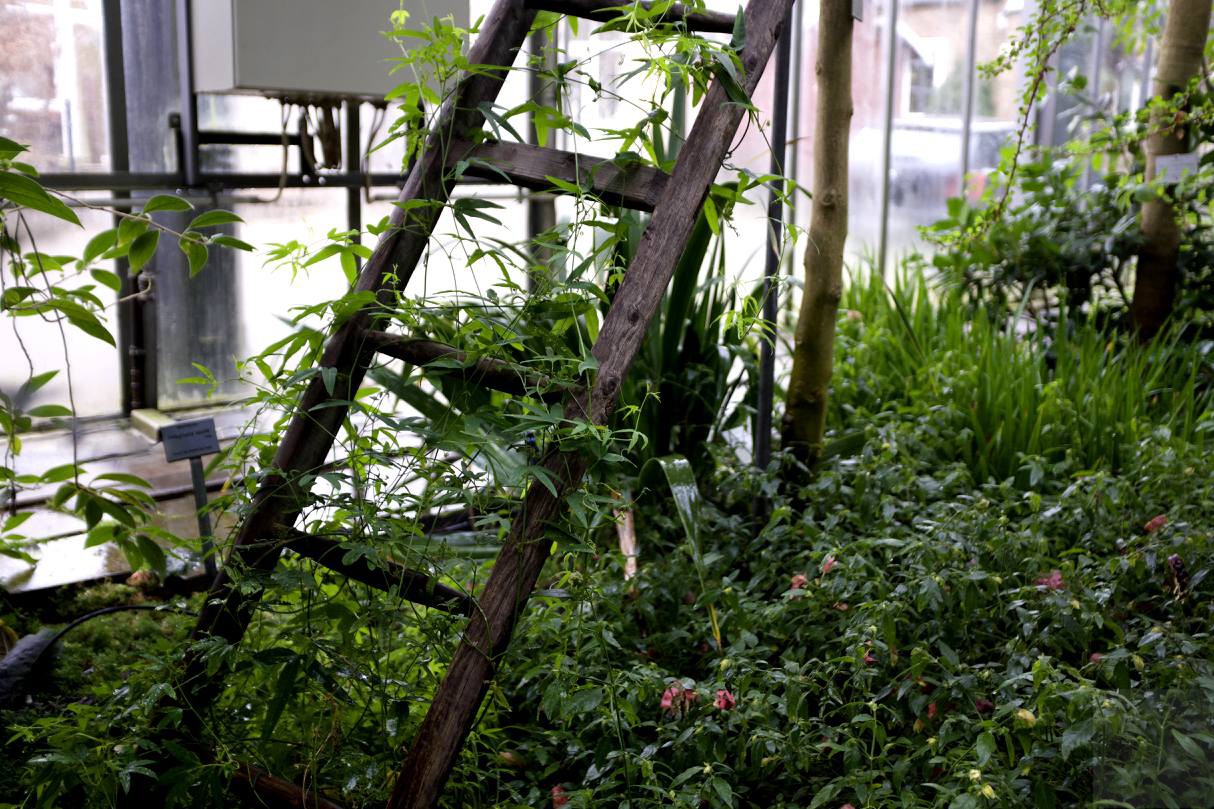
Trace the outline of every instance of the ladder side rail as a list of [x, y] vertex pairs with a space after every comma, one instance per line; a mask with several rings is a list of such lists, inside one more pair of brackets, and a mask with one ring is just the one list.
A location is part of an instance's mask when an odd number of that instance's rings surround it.
[[[620, 18], [631, 4], [631, 0], [528, 0], [528, 7], [606, 23]], [[732, 34], [736, 15], [718, 12], [694, 10], [681, 3], [672, 3], [655, 22], [683, 24], [689, 32]], [[647, 11], [652, 8], [653, 3], [643, 0], [638, 4]]]
[[[273, 462], [275, 471], [261, 483], [228, 555], [227, 563], [213, 582], [191, 639], [218, 637], [234, 645], [244, 636], [260, 592], [247, 593], [234, 586], [232, 571], [266, 573], [274, 568], [283, 545], [276, 526], [293, 524], [308, 496], [294, 481], [323, 464], [348, 413], [348, 405], [316, 408], [334, 399], [351, 398], [375, 354], [362, 338], [379, 307], [371, 304], [352, 317], [331, 336], [319, 365], [338, 369], [332, 397], [318, 375], [303, 394]], [[355, 291], [381, 292], [389, 275], [396, 273], [398, 288], [404, 288], [420, 260], [450, 190], [445, 180], [445, 153], [453, 135], [463, 135], [484, 125], [480, 104], [494, 101], [536, 15], [519, 0], [499, 0], [486, 18], [468, 57], [471, 64], [482, 68], [465, 76], [440, 112], [424, 152], [410, 172], [390, 219], [391, 228], [384, 234], [357, 280]], [[179, 696], [184, 705], [184, 726], [189, 735], [196, 735], [203, 712], [220, 688], [219, 677], [206, 675], [206, 662], [196, 653], [187, 651]], [[404, 210], [403, 204], [421, 199], [435, 204]]]
[[[549, 554], [550, 542], [543, 536], [547, 523], [556, 515], [567, 494], [577, 487], [590, 462], [580, 453], [550, 451], [542, 462], [552, 476], [556, 496], [544, 486], [530, 486], [464, 635], [400, 770], [387, 809], [427, 809], [435, 804], [475, 719], [496, 667]], [[714, 81], [623, 281], [592, 351], [600, 366], [592, 394], [574, 398], [566, 412], [587, 413], [596, 424], [604, 424], [615, 408], [620, 389], [687, 241], [711, 185], [724, 161], [743, 115], [743, 108], [729, 101], [721, 82]], [[745, 12], [747, 42], [741, 56], [745, 72], [742, 88], [752, 96], [781, 32], [793, 0], [750, 0]]]

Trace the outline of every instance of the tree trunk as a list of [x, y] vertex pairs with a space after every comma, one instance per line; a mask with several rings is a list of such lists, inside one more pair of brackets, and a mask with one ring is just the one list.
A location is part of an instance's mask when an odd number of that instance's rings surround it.
[[843, 257], [848, 225], [848, 153], [850, 124], [853, 112], [851, 82], [853, 17], [851, 0], [821, 0], [816, 67], [817, 89], [810, 235], [804, 259], [805, 283], [794, 339], [793, 364], [783, 424], [783, 443], [801, 459], [812, 464], [820, 452], [825, 426], [828, 388], [832, 371], [836, 318], [842, 293]]
[[[1153, 199], [1143, 205], [1141, 228], [1144, 242], [1139, 254], [1134, 295], [1131, 307], [1132, 322], [1141, 339], [1150, 339], [1158, 332], [1171, 313], [1179, 280], [1178, 260], [1180, 239], [1177, 211], [1165, 200]], [[1203, 52], [1210, 26], [1211, 0], [1170, 0], [1154, 82], [1155, 96], [1168, 100], [1187, 88], [1189, 82], [1201, 71]], [[1150, 134], [1146, 144], [1147, 159], [1146, 176], [1148, 182], [1156, 176], [1156, 157], [1181, 153], [1187, 150], [1187, 126], [1167, 120], [1173, 116], [1165, 110], [1151, 112]]]

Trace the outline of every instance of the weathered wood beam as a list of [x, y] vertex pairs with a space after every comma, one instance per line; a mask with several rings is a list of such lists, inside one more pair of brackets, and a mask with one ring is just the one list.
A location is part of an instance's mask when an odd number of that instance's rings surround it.
[[342, 809], [341, 806], [319, 795], [313, 790], [306, 789], [247, 764], [243, 763], [238, 765], [232, 781], [234, 785], [250, 794], [259, 806], [269, 809]]
[[[600, 22], [608, 22], [618, 19], [632, 3], [621, 0], [527, 0], [527, 6], [534, 9], [570, 15]], [[684, 24], [689, 31], [709, 33], [732, 33], [735, 20], [734, 15], [708, 11], [694, 11], [680, 3], [673, 3], [655, 22]], [[648, 11], [653, 5], [649, 2], [639, 2], [640, 6]]]
[[450, 153], [449, 166], [468, 160], [464, 174], [484, 179], [502, 181], [504, 175], [512, 184], [538, 191], [565, 193], [548, 178], [554, 177], [586, 190], [606, 203], [649, 212], [653, 211], [669, 178], [668, 174], [650, 166], [620, 163], [609, 159], [588, 156], [566, 151], [518, 143], [494, 141], [475, 145], [455, 143]]
[[[235, 537], [227, 562], [214, 580], [193, 634], [194, 639], [218, 638], [231, 644], [238, 643], [247, 629], [261, 592], [235, 586], [234, 576], [271, 571], [277, 559], [277, 544], [269, 540], [278, 525], [292, 525], [310, 498], [308, 487], [300, 484], [325, 462], [374, 354], [362, 339], [382, 309], [371, 303], [340, 326], [330, 338], [318, 366], [338, 371], [327, 384], [318, 373], [302, 396], [271, 466], [276, 472], [265, 477]], [[469, 138], [484, 125], [483, 106], [494, 101], [533, 23], [536, 12], [525, 7], [524, 0], [499, 0], [488, 14], [467, 58], [480, 69], [465, 76], [440, 112], [424, 151], [409, 173], [390, 218], [390, 224], [361, 273], [353, 291], [381, 293], [390, 281], [398, 288], [405, 287], [419, 263], [451, 190], [446, 180], [445, 157], [451, 138]], [[203, 715], [221, 685], [218, 673], [207, 671], [207, 663], [192, 645], [185, 658], [183, 676], [176, 696], [183, 709], [182, 737], [198, 739]]]
[[470, 360], [466, 352], [441, 342], [395, 335], [383, 331], [369, 330], [365, 336], [367, 343], [377, 351], [416, 366], [426, 367], [440, 360], [447, 360], [460, 364], [459, 368], [439, 368], [431, 370], [441, 373], [461, 374], [470, 381], [485, 387], [519, 396], [536, 396], [543, 399], [557, 399], [564, 391], [564, 387], [555, 387], [547, 376], [528, 374], [505, 360], [493, 358]]
[[[397, 778], [387, 809], [427, 809], [435, 804], [468, 733], [522, 611], [548, 557], [551, 544], [543, 534], [568, 494], [578, 486], [589, 462], [583, 454], [550, 450], [543, 461], [555, 490], [532, 484], [478, 602], [480, 609], [474, 613]], [[616, 406], [621, 387], [688, 240], [709, 189], [726, 156], [744, 112], [741, 106], [730, 101], [720, 81], [714, 81], [616, 296], [592, 352], [600, 366], [592, 392], [569, 403], [565, 413], [581, 418], [588, 412], [593, 423], [604, 425]], [[745, 12], [747, 43], [741, 54], [744, 71], [743, 89], [752, 95], [788, 16], [793, 0], [750, 0]]]
[[371, 566], [364, 557], [348, 563], [343, 561], [346, 551], [337, 541], [293, 529], [285, 529], [286, 548], [349, 578], [386, 592], [396, 591], [401, 598], [425, 606], [453, 613], [467, 615], [471, 614], [475, 602], [470, 596], [438, 582], [428, 575], [393, 564]]

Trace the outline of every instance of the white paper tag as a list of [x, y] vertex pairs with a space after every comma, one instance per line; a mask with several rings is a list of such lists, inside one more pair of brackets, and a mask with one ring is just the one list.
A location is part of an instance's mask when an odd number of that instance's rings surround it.
[[1165, 184], [1174, 184], [1180, 181], [1182, 175], [1196, 173], [1199, 166], [1199, 155], [1195, 151], [1190, 153], [1170, 155], [1163, 155], [1155, 157], [1155, 180]]

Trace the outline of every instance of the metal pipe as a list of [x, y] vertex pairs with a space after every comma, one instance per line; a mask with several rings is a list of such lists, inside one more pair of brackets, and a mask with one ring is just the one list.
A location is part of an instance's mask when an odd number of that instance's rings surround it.
[[971, 168], [971, 155], [972, 123], [974, 114], [976, 81], [976, 60], [978, 19], [980, 11], [980, 0], [970, 0], [970, 8], [963, 94], [961, 168], [961, 191], [965, 194], [967, 178]]
[[1149, 101], [1152, 96], [1152, 83], [1153, 37], [1147, 37], [1143, 55], [1141, 71], [1140, 94], [1138, 108], [1144, 107]]
[[178, 78], [180, 90], [180, 122], [181, 150], [179, 167], [183, 184], [187, 186], [197, 186], [199, 182], [197, 108], [197, 101], [194, 89], [192, 55], [192, 28], [190, 10], [190, 0], [177, 0], [176, 9]]
[[[768, 208], [768, 233], [764, 282], [763, 315], [772, 330], [771, 338], [762, 340], [760, 351], [760, 373], [754, 441], [756, 467], [765, 468], [770, 461], [773, 420], [776, 330], [778, 326], [778, 293], [784, 243], [783, 232], [784, 213], [782, 196], [773, 188], [770, 192]], [[781, 35], [777, 44], [772, 102], [773, 112], [771, 174], [782, 178], [786, 159], [787, 126], [792, 32], [791, 27], [792, 13], [791, 6], [786, 15]]]
[[207, 485], [201, 457], [191, 457], [189, 461], [191, 472], [191, 483], [205, 573], [209, 577], [213, 579], [217, 572], [213, 540], [213, 531], [209, 512], [207, 508]]
[[[361, 126], [360, 103], [356, 100], [348, 100], [345, 104], [345, 169], [347, 174], [351, 174], [359, 181], [357, 185], [348, 186], [346, 192], [347, 226], [349, 230], [362, 232], [362, 194], [365, 183], [362, 161]], [[356, 236], [355, 241], [361, 240]]]
[[882, 175], [878, 265], [878, 271], [885, 274], [886, 264], [890, 201], [890, 184], [893, 120], [895, 67], [897, 51], [897, 34], [898, 0], [889, 0], [889, 7], [887, 29], [887, 49], [885, 115], [884, 122], [882, 154]]
[[[128, 173], [130, 167], [125, 74], [124, 46], [120, 0], [104, 0], [102, 12], [105, 67], [104, 79], [106, 96], [108, 133], [111, 171]], [[121, 405], [124, 414], [144, 406], [144, 380], [146, 376], [146, 347], [143, 340], [143, 302], [132, 297], [137, 291], [137, 279], [130, 277], [128, 260], [124, 257], [115, 260], [115, 269], [120, 281], [119, 305], [117, 315], [121, 383], [120, 387]], [[129, 193], [116, 192], [109, 206], [119, 212], [127, 212], [131, 209]], [[117, 228], [123, 218], [116, 212], [113, 217], [113, 226]]]
[[[795, 37], [792, 49], [792, 60], [790, 82], [790, 90], [791, 104], [789, 121], [790, 133], [788, 144], [791, 148], [787, 155], [788, 165], [788, 176], [794, 183], [798, 181], [801, 168], [799, 156], [801, 137], [801, 98], [803, 90], [802, 70], [803, 64], [802, 60], [804, 44], [803, 28], [804, 2], [794, 3], [793, 14], [793, 32]], [[797, 225], [799, 209], [795, 204], [790, 207], [790, 224]], [[792, 305], [792, 295], [787, 298], [787, 305]]]
[[[249, 132], [209, 130], [205, 131], [199, 130], [196, 136], [198, 145], [213, 145], [217, 144], [241, 146], [253, 146], [260, 145], [282, 147], [285, 136], [281, 133]], [[297, 133], [286, 133], [285, 138], [287, 145], [298, 147], [301, 141], [301, 136]]]
[[[556, 66], [556, 42], [549, 48], [545, 47], [545, 29], [537, 29], [529, 36], [529, 47], [531, 54], [531, 68], [528, 74], [528, 94], [530, 99], [541, 106], [555, 107], [557, 102], [557, 89], [554, 82], [541, 78], [540, 70], [553, 70]], [[553, 251], [537, 242], [536, 237], [556, 226], [555, 200], [551, 195], [528, 193], [527, 198], [527, 230], [530, 241], [530, 254], [533, 265], [540, 267], [549, 265], [553, 257]], [[527, 142], [541, 147], [535, 121], [535, 116], [533, 112], [528, 119]], [[528, 272], [528, 289], [533, 292], [541, 279], [535, 272]], [[550, 29], [555, 33], [556, 25]]]
[[[1092, 99], [1094, 105], [1099, 106], [1101, 97], [1100, 86], [1102, 78], [1103, 56], [1107, 33], [1107, 21], [1102, 17], [1097, 24], [1089, 66], [1089, 95]], [[1084, 169], [1081, 179], [1081, 188], [1089, 190], [1092, 180], [1092, 172], [1091, 161], [1085, 161]], [[1090, 134], [1094, 130], [1094, 125], [1090, 123], [1086, 126]]]
[[[277, 173], [200, 173], [194, 186], [183, 184], [181, 176], [175, 173], [104, 172], [86, 173], [45, 173], [38, 180], [46, 187], [58, 190], [139, 191], [171, 191], [186, 189], [217, 192], [240, 189], [277, 189], [281, 181], [281, 175]], [[335, 188], [362, 187], [363, 175], [346, 173], [333, 173], [315, 176], [292, 174], [287, 177], [286, 188]], [[391, 173], [370, 174], [372, 186], [393, 187], [403, 183], [403, 175]]]

